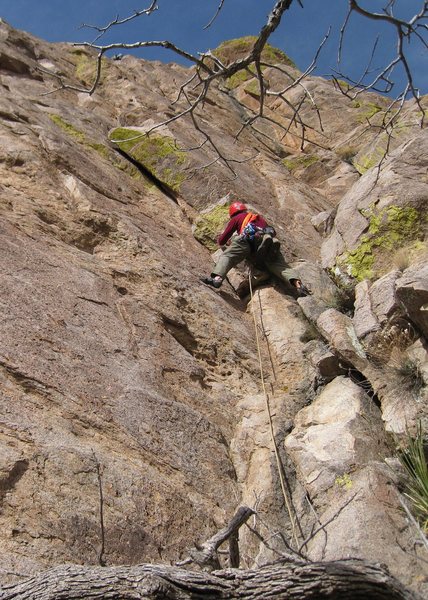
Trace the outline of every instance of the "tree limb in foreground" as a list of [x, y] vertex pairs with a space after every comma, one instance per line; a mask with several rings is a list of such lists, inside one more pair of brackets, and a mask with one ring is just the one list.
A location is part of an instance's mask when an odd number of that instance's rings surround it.
[[[271, 598], [289, 600], [356, 600], [364, 597], [373, 600], [418, 600], [418, 596], [406, 588], [381, 565], [355, 559], [326, 562], [309, 562], [291, 557], [285, 557], [275, 563], [256, 569], [243, 570], [232, 568], [210, 572], [192, 571], [176, 566], [146, 564], [134, 566], [95, 567], [74, 565], [64, 565], [52, 568], [16, 584], [9, 584], [0, 588], [0, 600], [93, 600], [97, 599], [134, 600], [207, 600]], [[190, 557], [178, 564], [182, 566], [192, 562], [207, 570], [217, 563], [216, 553], [219, 546], [228, 539], [236, 537], [239, 529], [255, 511], [242, 505], [237, 511], [229, 524], [208, 540], [199, 548], [190, 550]], [[231, 559], [233, 564], [239, 564], [235, 547]]]
[[[262, 53], [272, 33], [278, 28], [286, 13], [295, 2], [304, 7], [302, 0], [271, 0], [272, 7], [263, 26], [245, 56], [226, 64], [210, 50], [195, 55], [168, 41], [142, 40], [132, 43], [119, 42], [107, 44], [100, 44], [101, 37], [114, 28], [137, 18], [148, 17], [161, 7], [161, 0], [147, 0], [148, 8], [136, 11], [124, 18], [116, 18], [103, 27], [82, 25], [99, 32], [93, 41], [74, 45], [97, 49], [96, 67], [93, 82], [87, 89], [65, 82], [62, 76], [56, 76], [59, 86], [47, 93], [67, 89], [94, 94], [100, 83], [103, 57], [107, 51], [122, 49], [129, 50], [140, 48], [158, 47], [170, 50], [194, 65], [194, 75], [180, 89], [181, 104], [176, 103], [176, 114], [169, 119], [155, 124], [152, 131], [180, 118], [190, 118], [197, 132], [204, 138], [200, 143], [205, 145], [215, 158], [210, 163], [220, 161], [236, 176], [231, 164], [237, 161], [224, 155], [204, 126], [203, 117], [203, 105], [211, 88], [239, 72], [254, 72], [259, 86], [259, 107], [254, 109], [244, 108], [248, 115], [244, 120], [237, 136], [245, 129], [255, 131], [256, 121], [263, 121], [274, 124], [286, 134], [299, 138], [302, 151], [307, 143], [317, 143], [307, 132], [314, 129], [304, 117], [304, 107], [315, 107], [319, 120], [318, 135], [323, 135], [321, 116], [314, 99], [303, 81], [315, 68], [318, 56], [329, 34], [321, 42], [310, 67], [302, 74], [294, 70], [283, 70], [274, 63], [262, 61]], [[397, 42], [396, 56], [385, 65], [373, 71], [371, 67], [372, 58], [358, 81], [354, 81], [345, 74], [336, 70], [336, 75], [349, 82], [349, 89], [340, 91], [352, 99], [362, 92], [371, 90], [386, 93], [391, 92], [394, 83], [391, 79], [392, 70], [399, 65], [403, 66], [406, 82], [403, 90], [397, 94], [395, 102], [401, 104], [410, 97], [414, 98], [419, 107], [422, 127], [425, 114], [420, 100], [419, 91], [415, 85], [404, 44], [414, 39], [428, 49], [427, 31], [428, 1], [422, 0], [420, 10], [407, 20], [399, 19], [393, 14], [394, 2], [384, 0], [385, 5], [380, 13], [361, 7], [356, 0], [348, 0], [348, 13], [340, 33], [338, 60], [340, 62], [344, 38], [351, 16], [357, 14], [364, 19], [382, 21], [394, 30]], [[266, 102], [269, 96], [275, 96], [290, 109], [289, 114], [284, 114], [285, 123], [273, 117]], [[267, 67], [280, 70], [289, 81], [285, 88], [282, 83], [279, 89], [271, 89], [264, 73]], [[388, 113], [391, 123], [382, 125], [380, 129], [390, 134], [391, 125], [396, 122], [400, 110]], [[206, 27], [210, 27], [226, 4], [226, 0], [220, 0], [216, 12]], [[198, 93], [196, 98], [186, 91]], [[295, 93], [295, 87], [301, 91], [301, 95]]]
[[237, 554], [235, 537], [239, 529], [255, 512], [253, 509], [241, 505], [228, 525], [213, 536], [199, 547], [190, 549], [190, 557], [176, 564], [180, 566], [192, 563], [195, 563], [204, 568], [211, 567], [209, 570], [213, 568], [221, 568], [216, 553], [220, 545], [227, 540], [234, 539], [232, 553]]
[[278, 600], [354, 600], [365, 598], [372, 600], [416, 600], [420, 597], [408, 590], [388, 573], [382, 566], [354, 559], [323, 563], [272, 565], [255, 570], [230, 569], [208, 573], [196, 572], [165, 565], [144, 565], [125, 567], [107, 567], [61, 566], [46, 571], [21, 583], [0, 588], [0, 600], [89, 600], [100, 599], [133, 600], [204, 600], [274, 598]]

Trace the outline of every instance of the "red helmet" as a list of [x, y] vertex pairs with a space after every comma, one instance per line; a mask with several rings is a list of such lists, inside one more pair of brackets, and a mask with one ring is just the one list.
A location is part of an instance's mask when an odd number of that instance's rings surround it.
[[229, 207], [229, 213], [230, 217], [231, 217], [240, 212], [243, 211], [247, 210], [247, 209], [246, 205], [240, 202], [233, 202]]

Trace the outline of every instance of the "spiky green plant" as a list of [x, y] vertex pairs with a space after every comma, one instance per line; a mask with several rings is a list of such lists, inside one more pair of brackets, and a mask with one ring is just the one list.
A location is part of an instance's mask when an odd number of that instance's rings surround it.
[[428, 467], [424, 449], [424, 436], [421, 423], [419, 421], [415, 438], [408, 434], [406, 448], [399, 450], [399, 459], [405, 470], [408, 477], [407, 478], [405, 495], [411, 501], [415, 514], [420, 522], [425, 533], [428, 533]]

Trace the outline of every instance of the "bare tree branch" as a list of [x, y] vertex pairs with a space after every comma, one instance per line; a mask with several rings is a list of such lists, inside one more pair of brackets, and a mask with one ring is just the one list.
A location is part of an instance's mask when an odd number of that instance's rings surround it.
[[99, 492], [99, 507], [100, 529], [100, 538], [101, 540], [99, 553], [98, 557], [99, 565], [104, 566], [106, 565], [105, 556], [104, 558], [105, 550], [105, 538], [104, 515], [104, 500], [103, 493], [102, 480], [101, 467], [97, 457], [94, 450], [92, 448], [93, 459], [94, 459], [97, 477]]
[[403, 28], [407, 29], [409, 34], [416, 18], [417, 21], [424, 14], [420, 14], [416, 16], [409, 22], [399, 19], [395, 18], [392, 14], [392, 12], [383, 14], [379, 13], [372, 12], [360, 7], [356, 0], [349, 0], [350, 10], [353, 10], [369, 19], [376, 20], [381, 20], [386, 21], [392, 24], [399, 28]]
[[336, 511], [333, 516], [323, 523], [319, 524], [321, 525], [313, 531], [311, 533], [303, 542], [299, 548], [298, 552], [302, 552], [307, 545], [320, 531], [324, 530], [326, 526], [335, 520], [346, 506], [350, 504], [355, 498], [358, 494], [358, 492], [352, 496]]
[[288, 553], [279, 550], [273, 546], [269, 543], [271, 539], [275, 537], [279, 537], [283, 539], [279, 532], [275, 532], [275, 533], [271, 535], [270, 539], [266, 539], [256, 528], [246, 523], [246, 526], [252, 534], [256, 536], [263, 545], [274, 554], [280, 558], [289, 562], [294, 562], [302, 564], [306, 564], [308, 561], [302, 558], [301, 559], [301, 554], [295, 553]]
[[73, 565], [56, 567], [16, 584], [3, 586], [0, 592], [0, 600], [92, 600], [96, 598], [119, 598], [123, 600], [248, 600], [256, 598], [274, 598], [278, 600], [324, 600], [336, 598], [343, 600], [355, 600], [360, 597], [372, 600], [416, 600], [422, 598], [407, 589], [388, 573], [383, 566], [356, 559], [338, 561], [311, 563], [303, 565], [298, 563], [276, 564], [266, 566], [260, 569], [250, 569], [246, 570], [230, 569], [207, 573], [186, 570], [171, 566], [146, 564], [127, 567], [89, 567]]
[[159, 47], [173, 51], [178, 55], [193, 63], [197, 64], [208, 71], [210, 71], [197, 57], [186, 51], [178, 47], [174, 44], [166, 40], [164, 41], [156, 41], [153, 40], [149, 41], [143, 41], [132, 43], [125, 43], [121, 42], [108, 44], [103, 46], [89, 42], [74, 43], [73, 45], [77, 47], [85, 47], [94, 48], [104, 53], [110, 50], [120, 49], [133, 50], [142, 48]]
[[211, 569], [220, 567], [217, 555], [217, 551], [220, 545], [232, 537], [235, 536], [241, 526], [254, 514], [254, 510], [246, 506], [241, 506], [236, 512], [234, 516], [228, 525], [214, 535], [200, 546], [193, 548], [189, 551], [189, 557], [186, 559], [177, 563], [177, 566], [183, 566], [188, 564], [195, 563], [206, 568], [208, 567]]
[[[107, 52], [120, 49], [131, 50], [157, 47], [171, 51], [194, 66], [194, 70], [186, 81], [181, 85], [173, 105], [177, 107], [177, 114], [154, 125], [146, 134], [181, 119], [189, 118], [194, 128], [202, 137], [200, 147], [206, 145], [215, 156], [207, 164], [221, 163], [236, 177], [235, 170], [230, 166], [234, 161], [225, 155], [209, 133], [203, 122], [202, 108], [214, 83], [228, 80], [238, 72], [246, 71], [256, 78], [258, 86], [258, 108], [253, 109], [236, 134], [237, 139], [245, 129], [255, 129], [257, 120], [263, 120], [283, 130], [283, 138], [288, 135], [299, 138], [301, 151], [308, 142], [319, 145], [309, 133], [323, 134], [322, 116], [317, 105], [317, 101], [303, 81], [315, 70], [322, 49], [330, 34], [330, 29], [320, 44], [311, 63], [302, 74], [265, 60], [262, 53], [271, 35], [276, 31], [286, 12], [293, 5], [293, 0], [276, 0], [257, 36], [245, 55], [225, 64], [224, 59], [209, 50], [195, 55], [169, 41], [143, 40], [132, 43], [117, 42], [103, 45], [99, 43], [100, 38], [110, 30], [143, 16], [149, 16], [160, 7], [159, 0], [149, 0], [147, 9], [137, 10], [123, 18], [116, 17], [104, 26], [82, 25], [99, 33], [94, 40], [74, 45], [95, 49], [97, 53], [95, 75], [88, 89], [64, 81], [60, 76], [42, 71], [58, 79], [59, 86], [47, 93], [51, 94], [64, 89], [93, 94], [100, 83], [104, 56]], [[427, 35], [428, 2], [424, 0], [419, 11], [407, 20], [394, 17], [395, 0], [385, 0], [385, 7], [379, 12], [361, 7], [359, 0], [349, 0], [346, 18], [340, 30], [338, 49], [338, 65], [341, 60], [345, 35], [353, 15], [390, 25], [396, 32], [396, 53], [386, 64], [375, 72], [372, 67], [378, 46], [377, 39], [374, 43], [368, 62], [361, 75], [356, 81], [338, 69], [333, 79], [337, 84], [339, 76], [350, 84], [347, 90], [337, 85], [342, 94], [352, 99], [364, 91], [372, 90], [389, 95], [394, 85], [391, 75], [394, 69], [401, 65], [404, 71], [407, 83], [404, 90], [395, 97], [401, 103], [410, 96], [416, 100], [421, 116], [421, 127], [424, 119], [424, 112], [403, 42], [413, 38], [428, 48]], [[280, 99], [290, 111], [285, 123], [269, 114], [269, 98]], [[268, 67], [285, 76], [286, 81], [279, 89], [273, 89], [264, 72]], [[318, 125], [316, 129], [306, 121], [303, 115], [306, 103], [317, 112]], [[216, 12], [204, 28], [210, 27], [224, 8], [225, 0], [218, 0]], [[292, 100], [293, 90], [297, 87], [301, 88], [304, 95]], [[383, 126], [386, 132], [389, 124], [385, 122]], [[297, 0], [298, 4], [303, 8], [303, 2]]]
[[143, 15], [149, 15], [158, 9], [158, 0], [153, 0], [150, 6], [146, 9], [136, 11], [131, 15], [120, 20], [117, 14], [116, 18], [103, 27], [96, 26], [83, 23], [79, 28], [85, 28], [94, 29], [99, 32], [99, 35], [93, 40], [93, 44], [99, 40], [106, 32], [114, 26], [126, 24], [130, 21]]
[[224, 3], [225, 0], [220, 0], [220, 3], [214, 15], [208, 23], [208, 24], [203, 27], [203, 29], [206, 29], [210, 27], [216, 19], [218, 16], [223, 7]]
[[[382, 13], [374, 12], [361, 7], [356, 0], [349, 0], [348, 12], [340, 32], [338, 63], [340, 61], [345, 31], [349, 24], [350, 18], [354, 12], [367, 19], [384, 22], [394, 27], [396, 31], [397, 41], [397, 49], [396, 56], [385, 66], [381, 68], [374, 80], [368, 83], [363, 83], [370, 72], [369, 68], [373, 59], [377, 44], [376, 42], [370, 58], [369, 64], [365, 69], [363, 74], [357, 82], [353, 81], [343, 73], [339, 75], [352, 84], [352, 88], [363, 90], [371, 90], [389, 93], [395, 84], [388, 78], [393, 68], [401, 64], [404, 70], [407, 81], [404, 98], [410, 94], [415, 98], [421, 113], [421, 126], [423, 125], [424, 111], [420, 101], [420, 93], [414, 82], [412, 71], [405, 53], [403, 44], [405, 39], [410, 40], [411, 36], [415, 37], [427, 47], [427, 43], [417, 30], [421, 28], [428, 32], [427, 25], [420, 22], [428, 18], [428, 2], [424, 0], [420, 11], [407, 21], [397, 18], [393, 14], [394, 2], [388, 2]], [[378, 90], [376, 86], [381, 80], [387, 84], [383, 89]]]

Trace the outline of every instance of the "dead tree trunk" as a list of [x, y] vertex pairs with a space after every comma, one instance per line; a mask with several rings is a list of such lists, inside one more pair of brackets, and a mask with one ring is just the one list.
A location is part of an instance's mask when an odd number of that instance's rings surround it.
[[327, 599], [355, 600], [363, 598], [374, 600], [415, 600], [419, 597], [405, 588], [382, 567], [359, 560], [344, 560], [324, 563], [272, 565], [255, 570], [243, 570], [231, 569], [207, 573], [191, 571], [164, 565], [144, 565], [128, 567], [103, 567], [63, 566], [51, 569], [19, 584], [3, 586], [0, 590], [0, 600], [108, 600], [203, 600], [273, 598], [277, 600], [320, 600]]

